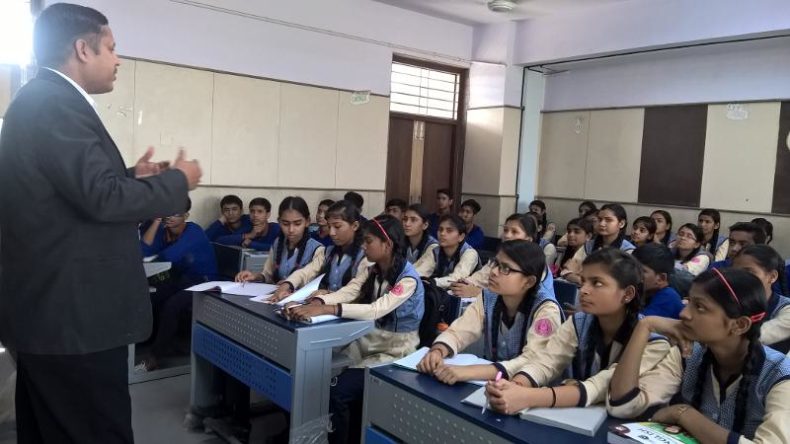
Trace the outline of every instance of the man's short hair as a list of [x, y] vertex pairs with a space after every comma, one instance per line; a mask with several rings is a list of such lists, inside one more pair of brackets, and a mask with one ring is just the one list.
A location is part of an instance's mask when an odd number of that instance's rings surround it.
[[33, 41], [34, 51], [38, 66], [54, 68], [62, 66], [67, 60], [76, 40], [82, 38], [86, 40], [94, 51], [98, 54], [102, 30], [102, 27], [108, 25], [108, 20], [103, 14], [92, 8], [66, 3], [56, 3], [43, 10], [34, 24]]

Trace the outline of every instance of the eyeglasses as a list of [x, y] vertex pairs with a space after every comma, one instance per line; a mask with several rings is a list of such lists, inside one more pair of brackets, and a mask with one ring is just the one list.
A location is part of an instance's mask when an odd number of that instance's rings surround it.
[[495, 258], [490, 260], [490, 262], [492, 269], [495, 268], [499, 270], [505, 276], [509, 275], [514, 272], [522, 274], [527, 275], [524, 271], [512, 268], [506, 264], [502, 263]]

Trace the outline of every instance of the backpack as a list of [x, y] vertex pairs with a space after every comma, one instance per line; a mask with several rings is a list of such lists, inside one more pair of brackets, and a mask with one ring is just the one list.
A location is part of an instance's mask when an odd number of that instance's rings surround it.
[[419, 327], [420, 347], [430, 347], [439, 334], [438, 329], [438, 324], [443, 323], [450, 324], [458, 317], [460, 309], [461, 298], [450, 295], [448, 291], [437, 286], [433, 282], [423, 279], [424, 291], [424, 313]]

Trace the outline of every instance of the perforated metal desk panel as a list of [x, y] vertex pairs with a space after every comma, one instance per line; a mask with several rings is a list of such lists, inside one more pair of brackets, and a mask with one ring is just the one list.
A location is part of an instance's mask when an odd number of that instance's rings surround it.
[[488, 411], [483, 414], [480, 408], [460, 403], [463, 399], [480, 387], [466, 383], [449, 386], [437, 381], [432, 377], [391, 365], [368, 369], [365, 391], [363, 425], [366, 444], [392, 443], [396, 442], [437, 444], [442, 443], [464, 444], [513, 443], [537, 444], [606, 443], [607, 425], [615, 420], [605, 422], [593, 438], [556, 428], [521, 420], [516, 417], [503, 415]]
[[291, 322], [275, 313], [276, 306], [250, 301], [247, 297], [194, 292], [193, 297], [193, 324], [191, 410], [199, 414], [207, 414], [220, 402], [222, 386], [220, 374], [217, 369], [221, 369], [290, 412], [290, 424], [292, 429], [310, 420], [328, 413], [330, 383], [332, 367], [332, 348], [345, 345], [360, 337], [373, 327], [373, 321], [360, 321], [340, 320], [314, 325]]

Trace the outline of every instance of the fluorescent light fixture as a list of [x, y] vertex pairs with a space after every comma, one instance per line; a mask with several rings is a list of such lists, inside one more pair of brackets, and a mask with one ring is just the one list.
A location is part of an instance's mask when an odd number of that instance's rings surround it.
[[30, 0], [1, 0], [0, 5], [0, 63], [24, 66], [30, 64], [32, 57], [32, 41], [33, 19], [30, 7]]

